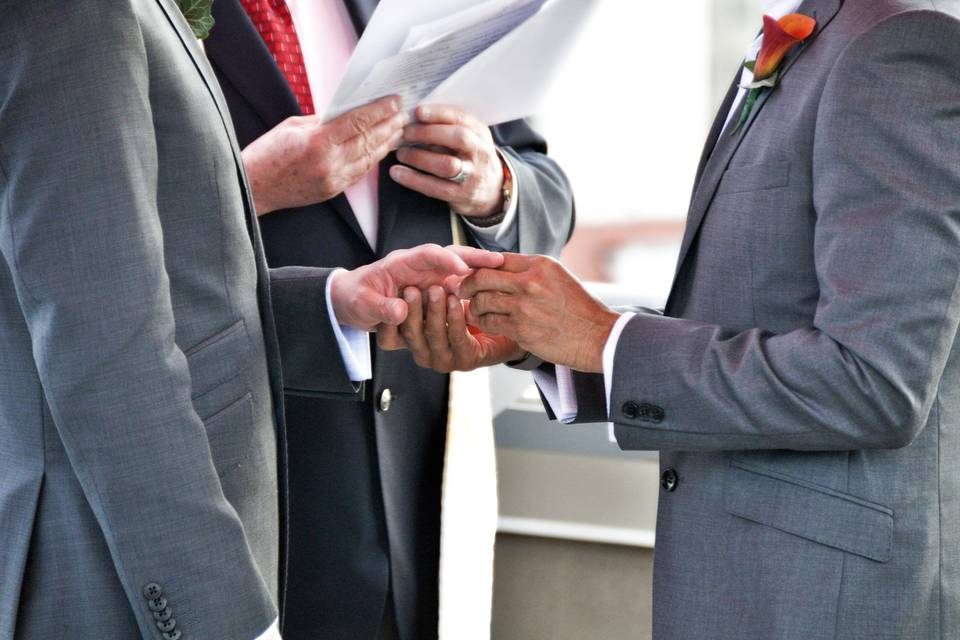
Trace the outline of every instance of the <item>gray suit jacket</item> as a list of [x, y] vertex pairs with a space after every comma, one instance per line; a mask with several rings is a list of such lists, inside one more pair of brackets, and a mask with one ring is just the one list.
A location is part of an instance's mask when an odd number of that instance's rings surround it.
[[284, 569], [285, 462], [280, 357], [287, 387], [311, 393], [354, 393], [340, 363], [324, 302], [325, 269], [267, 270], [227, 110], [211, 70], [172, 0], [40, 2], [5, 3], [0, 33], [0, 638], [188, 638], [248, 640], [262, 633], [277, 615]]
[[[960, 302], [960, 14], [956, 3], [924, 0], [807, 0], [799, 10], [818, 19], [816, 35], [786, 61], [780, 85], [757, 107], [745, 130], [709, 143], [693, 198], [673, 291], [664, 315], [643, 312], [627, 325], [616, 350], [610, 414], [622, 449], [660, 449], [663, 478], [656, 543], [654, 637], [658, 639], [856, 640], [960, 638], [960, 349], [957, 342]], [[577, 376], [581, 421], [608, 419], [599, 376]]]

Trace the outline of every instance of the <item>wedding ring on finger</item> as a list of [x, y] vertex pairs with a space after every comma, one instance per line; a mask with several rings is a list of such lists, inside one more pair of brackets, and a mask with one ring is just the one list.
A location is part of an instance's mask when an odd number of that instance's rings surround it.
[[470, 172], [469, 167], [467, 162], [461, 159], [460, 162], [460, 170], [458, 174], [454, 176], [447, 179], [458, 184], [463, 184], [468, 180], [470, 176]]

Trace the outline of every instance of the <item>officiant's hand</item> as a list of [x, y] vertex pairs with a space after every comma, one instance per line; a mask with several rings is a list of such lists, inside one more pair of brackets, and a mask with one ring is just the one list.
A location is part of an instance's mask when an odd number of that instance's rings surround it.
[[556, 261], [548, 257], [504, 254], [504, 265], [498, 270], [480, 269], [452, 288], [460, 297], [472, 300], [467, 312], [467, 322], [490, 334], [507, 337], [515, 341], [524, 349], [547, 361], [585, 372], [602, 373], [602, 356], [605, 343], [619, 316], [589, 294], [574, 276]]
[[482, 218], [499, 214], [502, 208], [504, 172], [490, 129], [476, 118], [456, 107], [435, 105], [419, 106], [416, 111], [417, 122], [405, 127], [403, 139], [405, 143], [418, 146], [405, 146], [398, 150], [397, 159], [404, 164], [391, 167], [389, 176], [399, 184], [432, 198], [447, 202], [455, 213], [468, 217]]
[[399, 326], [381, 326], [378, 330], [378, 345], [385, 350], [409, 349], [415, 361], [419, 366], [445, 373], [456, 371], [469, 371], [479, 368], [521, 358], [525, 353], [515, 342], [506, 337], [489, 335], [470, 328], [466, 323], [464, 306], [469, 304], [447, 293], [443, 287], [435, 286], [423, 293], [417, 287], [408, 287], [404, 292], [404, 299], [409, 309], [406, 320]]
[[350, 111], [326, 123], [315, 115], [288, 118], [246, 147], [241, 154], [250, 184], [257, 214], [262, 215], [281, 209], [311, 205], [331, 199], [359, 181], [388, 154], [398, 147], [408, 116], [403, 112], [401, 99], [388, 97]]
[[476, 268], [497, 268], [504, 262], [501, 254], [468, 247], [454, 246], [445, 248], [429, 244], [410, 249], [393, 251], [381, 260], [354, 270], [337, 272], [332, 281], [330, 298], [338, 322], [365, 331], [371, 331], [381, 324], [398, 325], [408, 317], [408, 305], [399, 295], [408, 286], [427, 288], [441, 285], [452, 277], [463, 277]]

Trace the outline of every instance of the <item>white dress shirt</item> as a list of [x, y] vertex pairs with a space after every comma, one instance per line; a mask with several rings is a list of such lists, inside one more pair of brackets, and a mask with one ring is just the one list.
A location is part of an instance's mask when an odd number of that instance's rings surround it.
[[[573, 373], [568, 367], [557, 366], [553, 377], [538, 371], [533, 372], [534, 378], [559, 422], [570, 423], [577, 417], [578, 405], [573, 382]], [[602, 363], [606, 394], [607, 412], [609, 416], [615, 356], [617, 345], [625, 327], [636, 314], [626, 313], [620, 317], [609, 335], [603, 351]], [[765, 14], [777, 19], [796, 11], [802, 3], [802, 0], [765, 0], [762, 4]], [[730, 122], [738, 113], [747, 90], [742, 87], [752, 82], [754, 74], [744, 67], [741, 77], [741, 87], [728, 114], [725, 126], [729, 126]], [[744, 60], [756, 59], [762, 40], [762, 34], [754, 42], [748, 50]], [[610, 442], [616, 442], [613, 425], [609, 424], [609, 436]]]

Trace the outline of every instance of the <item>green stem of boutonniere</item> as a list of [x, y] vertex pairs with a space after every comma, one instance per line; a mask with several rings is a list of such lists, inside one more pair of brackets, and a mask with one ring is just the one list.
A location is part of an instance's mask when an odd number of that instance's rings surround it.
[[195, 37], [199, 39], [206, 39], [209, 35], [215, 23], [214, 19], [211, 14], [212, 0], [176, 0], [178, 7], [188, 23]]
[[755, 105], [762, 92], [766, 87], [755, 87], [750, 89], [747, 94], [738, 120], [735, 126], [731, 131], [731, 135], [734, 135], [746, 124]]

